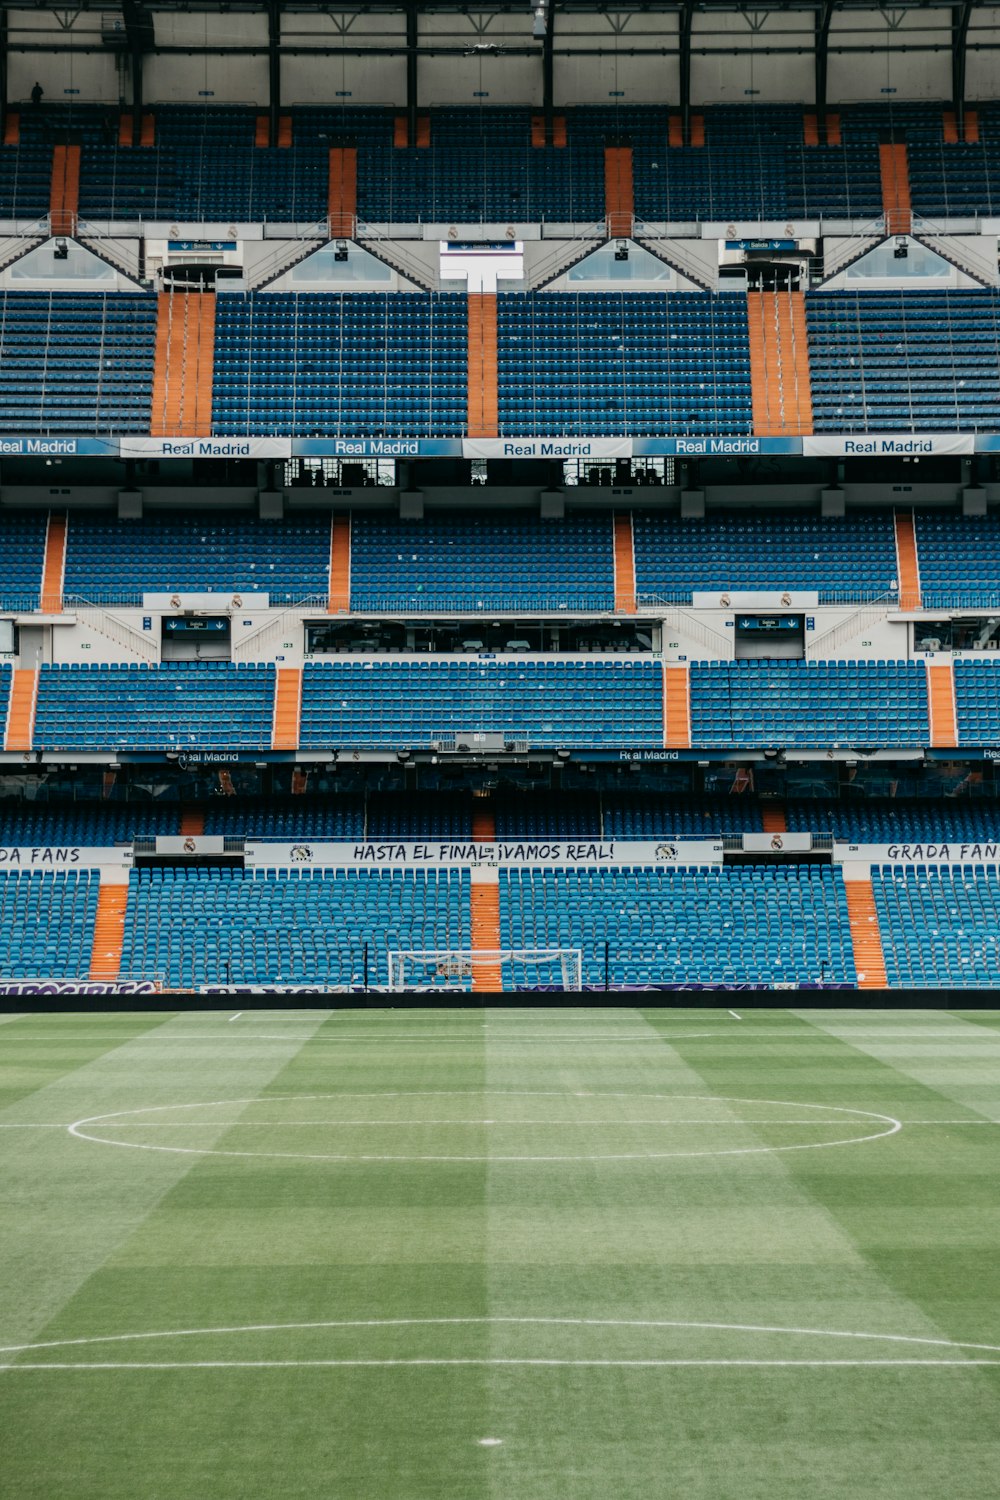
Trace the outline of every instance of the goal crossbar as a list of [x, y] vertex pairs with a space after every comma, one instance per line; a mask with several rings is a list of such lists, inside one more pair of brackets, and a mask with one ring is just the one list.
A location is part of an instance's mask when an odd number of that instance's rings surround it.
[[582, 986], [582, 953], [580, 949], [560, 948], [511, 948], [492, 949], [410, 949], [388, 950], [388, 990], [434, 989], [450, 983], [455, 987], [485, 968], [494, 969], [505, 962], [514, 962], [541, 973], [556, 974], [565, 990], [580, 990]]

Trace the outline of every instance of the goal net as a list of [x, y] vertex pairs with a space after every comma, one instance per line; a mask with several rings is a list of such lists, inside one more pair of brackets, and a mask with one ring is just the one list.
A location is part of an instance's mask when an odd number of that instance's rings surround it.
[[498, 991], [505, 988], [579, 991], [582, 987], [582, 950], [561, 948], [508, 948], [492, 950], [437, 949], [433, 950], [390, 950], [388, 954], [388, 989], [392, 991], [485, 990]]

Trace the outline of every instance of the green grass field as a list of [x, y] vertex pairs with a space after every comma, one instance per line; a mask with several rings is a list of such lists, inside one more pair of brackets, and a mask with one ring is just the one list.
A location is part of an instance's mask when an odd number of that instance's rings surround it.
[[970, 1500], [1000, 1495], [1000, 1012], [715, 1011], [541, 1010], [26, 1016], [0, 1020], [0, 1494], [7, 1500], [565, 1500]]

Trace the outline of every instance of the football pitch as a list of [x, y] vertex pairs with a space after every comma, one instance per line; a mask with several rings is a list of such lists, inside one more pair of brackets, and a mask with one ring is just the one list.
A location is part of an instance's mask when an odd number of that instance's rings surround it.
[[17, 1500], [671, 1500], [991, 1500], [1000, 1493], [1000, 1011], [746, 1010], [734, 1009], [391, 1010], [27, 1015], [0, 1019], [0, 1495]]

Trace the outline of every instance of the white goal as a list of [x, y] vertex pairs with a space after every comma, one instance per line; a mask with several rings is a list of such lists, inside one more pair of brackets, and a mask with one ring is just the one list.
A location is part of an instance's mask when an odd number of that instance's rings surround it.
[[[578, 991], [582, 989], [582, 958], [580, 949], [552, 948], [545, 949], [510, 948], [491, 950], [389, 950], [388, 955], [388, 989], [393, 992], [485, 989], [499, 990], [504, 987], [504, 977], [516, 987]], [[503, 965], [508, 965], [507, 976], [503, 974]]]

